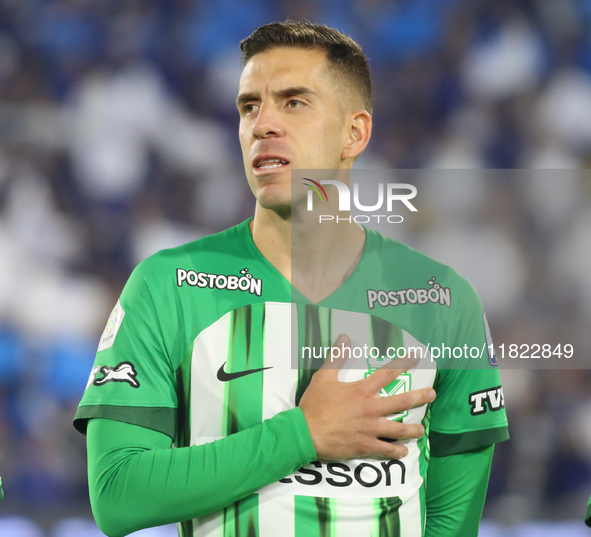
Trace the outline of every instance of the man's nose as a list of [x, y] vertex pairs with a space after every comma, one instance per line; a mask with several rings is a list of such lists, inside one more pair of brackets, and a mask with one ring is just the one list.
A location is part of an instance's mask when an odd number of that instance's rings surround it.
[[281, 136], [283, 132], [283, 129], [279, 112], [273, 103], [261, 103], [258, 114], [253, 126], [253, 136], [256, 138], [264, 138], [272, 136]]

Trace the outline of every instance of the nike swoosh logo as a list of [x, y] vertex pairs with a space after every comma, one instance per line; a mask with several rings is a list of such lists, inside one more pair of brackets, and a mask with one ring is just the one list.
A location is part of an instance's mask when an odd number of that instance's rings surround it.
[[228, 373], [224, 370], [225, 362], [220, 368], [217, 373], [217, 379], [223, 382], [229, 381], [238, 378], [254, 373], [262, 371], [268, 369], [272, 368], [273, 366], [266, 367], [262, 368], [247, 370], [238, 372]]

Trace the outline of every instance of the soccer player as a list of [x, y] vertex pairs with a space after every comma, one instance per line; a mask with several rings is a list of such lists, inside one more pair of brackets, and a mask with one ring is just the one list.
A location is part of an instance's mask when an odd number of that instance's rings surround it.
[[487, 325], [479, 299], [470, 284], [450, 269], [403, 245], [353, 223], [327, 227], [327, 237], [298, 244], [298, 264], [292, 258], [292, 209], [302, 202], [291, 198], [291, 171], [298, 169], [348, 170], [370, 141], [372, 122], [371, 82], [366, 58], [356, 43], [332, 28], [306, 23], [277, 23], [261, 27], [241, 43], [244, 67], [237, 102], [240, 118], [239, 133], [247, 179], [257, 201], [254, 218], [221, 233], [151, 256], [135, 269], [113, 311], [99, 343], [97, 355], [74, 425], [87, 435], [90, 498], [97, 524], [108, 536], [119, 536], [146, 527], [178, 521], [180, 536], [383, 537], [466, 537], [477, 535], [495, 443], [508, 438], [500, 377], [491, 355], [484, 368], [454, 370], [385, 366], [366, 358], [364, 369], [292, 368], [292, 352], [305, 365], [305, 348], [338, 348], [342, 353], [361, 337], [380, 349], [424, 348], [428, 343], [486, 348]]

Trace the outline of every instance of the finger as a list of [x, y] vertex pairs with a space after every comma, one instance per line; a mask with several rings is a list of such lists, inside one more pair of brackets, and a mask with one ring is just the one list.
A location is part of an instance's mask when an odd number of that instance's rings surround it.
[[420, 360], [414, 353], [410, 355], [390, 361], [378, 369], [362, 381], [372, 393], [378, 392], [383, 388], [395, 380], [402, 373], [410, 369], [418, 364]]
[[330, 355], [319, 369], [318, 374], [322, 371], [330, 371], [332, 376], [336, 377], [339, 371], [345, 363], [349, 354], [344, 350], [351, 347], [351, 339], [345, 334], [340, 334], [335, 341], [331, 351]]
[[419, 390], [414, 390], [405, 393], [382, 398], [377, 403], [379, 407], [379, 411], [380, 415], [385, 416], [398, 413], [428, 404], [435, 400], [436, 396], [436, 392], [431, 388], [424, 388]]
[[425, 427], [421, 424], [406, 424], [384, 418], [379, 422], [378, 435], [380, 439], [385, 441], [396, 440], [407, 440], [419, 438], [425, 434]]
[[409, 451], [405, 445], [395, 444], [389, 442], [376, 439], [375, 442], [370, 443], [370, 453], [366, 454], [369, 456], [391, 459], [401, 459], [407, 456]]

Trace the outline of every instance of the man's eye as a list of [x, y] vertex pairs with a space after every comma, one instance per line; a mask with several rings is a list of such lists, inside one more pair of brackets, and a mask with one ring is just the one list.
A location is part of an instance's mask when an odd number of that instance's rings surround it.
[[243, 108], [243, 112], [246, 114], [251, 114], [255, 109], [257, 105], [253, 104], [245, 104]]
[[302, 106], [303, 106], [304, 103], [301, 101], [294, 99], [292, 99], [288, 101], [288, 106], [291, 108], [298, 108]]

